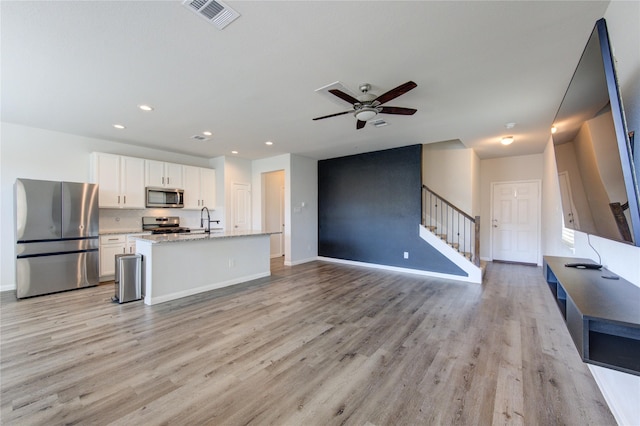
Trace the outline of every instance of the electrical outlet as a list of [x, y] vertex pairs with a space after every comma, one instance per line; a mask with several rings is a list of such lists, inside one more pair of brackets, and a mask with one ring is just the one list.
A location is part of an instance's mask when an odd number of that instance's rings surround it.
[[408, 259], [409, 257], [409, 252], [405, 251], [404, 254], [404, 259]]

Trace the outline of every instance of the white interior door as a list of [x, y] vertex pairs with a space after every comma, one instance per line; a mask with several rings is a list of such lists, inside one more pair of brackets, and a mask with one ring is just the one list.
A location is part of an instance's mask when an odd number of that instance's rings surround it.
[[233, 183], [233, 189], [232, 193], [233, 199], [233, 211], [232, 215], [233, 221], [232, 226], [233, 230], [247, 230], [251, 229], [251, 200], [250, 185], [242, 183]]
[[539, 223], [540, 209], [540, 181], [530, 181], [528, 182], [516, 182], [496, 183], [492, 184], [492, 219], [491, 223], [492, 237], [492, 254], [494, 260], [537, 264], [538, 260]]

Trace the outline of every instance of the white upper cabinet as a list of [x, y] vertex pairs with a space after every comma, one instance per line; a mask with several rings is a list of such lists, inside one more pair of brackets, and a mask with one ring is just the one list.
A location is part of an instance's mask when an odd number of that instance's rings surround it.
[[91, 165], [92, 173], [92, 181], [99, 184], [99, 208], [125, 208], [136, 209], [145, 208], [144, 195], [144, 187], [145, 163], [144, 159], [116, 155], [103, 153], [93, 153]]
[[211, 209], [215, 209], [216, 205], [216, 174], [214, 169], [201, 168], [200, 171], [200, 192], [203, 206], [206, 206]]
[[183, 165], [151, 160], [145, 160], [145, 185], [152, 187], [159, 187], [177, 189], [184, 189]]
[[184, 166], [184, 209], [195, 209], [199, 210], [206, 206], [211, 210], [215, 209], [216, 201], [216, 192], [215, 188], [216, 182], [215, 169], [203, 168], [191, 166]]

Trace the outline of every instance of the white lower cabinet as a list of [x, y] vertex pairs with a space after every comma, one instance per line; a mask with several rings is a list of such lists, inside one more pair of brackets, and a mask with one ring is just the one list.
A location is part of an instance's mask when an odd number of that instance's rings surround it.
[[138, 233], [136, 234], [122, 234], [104, 235], [100, 237], [100, 246], [99, 250], [100, 254], [100, 262], [99, 269], [100, 281], [109, 281], [114, 279], [115, 271], [115, 256], [119, 254], [132, 254], [136, 252], [136, 243], [134, 237], [138, 235], [145, 235]]
[[123, 235], [105, 235], [100, 237], [100, 245], [99, 249], [100, 255], [100, 264], [99, 268], [101, 281], [107, 281], [113, 279], [115, 272], [115, 256], [118, 254], [122, 254], [126, 252], [126, 235], [122, 234]]

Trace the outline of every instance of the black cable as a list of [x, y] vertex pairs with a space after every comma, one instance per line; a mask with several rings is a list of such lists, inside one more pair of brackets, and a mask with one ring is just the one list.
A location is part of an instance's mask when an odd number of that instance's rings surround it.
[[594, 248], [590, 241], [590, 234], [587, 234], [587, 238], [589, 246], [590, 246], [597, 255], [599, 260], [598, 263], [599, 264], [601, 265], [602, 264], [601, 259], [601, 257], [597, 250]]

